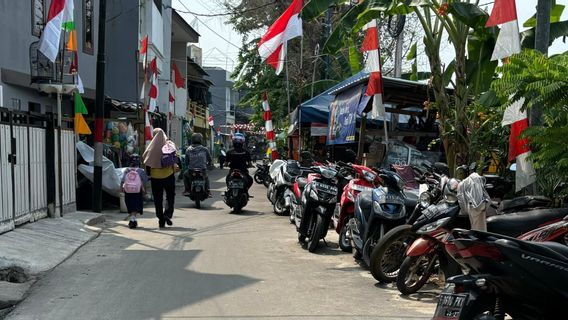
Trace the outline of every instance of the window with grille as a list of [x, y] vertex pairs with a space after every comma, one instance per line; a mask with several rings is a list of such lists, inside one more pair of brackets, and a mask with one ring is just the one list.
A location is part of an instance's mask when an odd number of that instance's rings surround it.
[[93, 54], [94, 49], [94, 45], [93, 37], [94, 39], [93, 26], [93, 0], [84, 0], [83, 3], [83, 51], [89, 54]]
[[32, 0], [32, 34], [35, 36], [40, 37], [45, 25], [45, 0]]

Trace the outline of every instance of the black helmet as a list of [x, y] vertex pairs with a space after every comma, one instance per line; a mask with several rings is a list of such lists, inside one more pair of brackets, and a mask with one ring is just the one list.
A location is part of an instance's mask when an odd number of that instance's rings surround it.
[[130, 166], [136, 167], [140, 165], [140, 156], [137, 154], [132, 154], [130, 157]]
[[193, 144], [198, 144], [203, 145], [203, 138], [202, 134], [198, 133], [194, 133], [191, 138], [192, 145]]

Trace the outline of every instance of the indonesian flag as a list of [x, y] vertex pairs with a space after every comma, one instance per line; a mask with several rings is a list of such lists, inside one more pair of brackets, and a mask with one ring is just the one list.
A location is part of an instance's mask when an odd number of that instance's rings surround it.
[[168, 114], [170, 122], [172, 119], [173, 112], [174, 108], [174, 105], [175, 99], [171, 92], [170, 90], [169, 95], [169, 109]]
[[272, 117], [270, 107], [267, 100], [267, 96], [266, 91], [263, 95], [263, 100], [262, 104], [264, 112], [265, 127], [266, 133], [266, 137], [269, 142], [269, 147], [266, 154], [270, 153], [272, 157], [272, 160], [276, 160], [278, 158], [278, 154], [276, 149], [276, 145], [274, 141], [275, 139], [275, 135], [273, 130]]
[[152, 139], [152, 130], [151, 128], [148, 110], [147, 107], [144, 111], [145, 115], [145, 127], [144, 134], [145, 132], [144, 139], [147, 146]]
[[208, 118], [208, 122], [211, 128], [215, 127], [214, 126], [214, 118], [211, 114]]
[[519, 30], [517, 21], [517, 17], [515, 0], [495, 0], [495, 2], [490, 16], [486, 24], [486, 27], [490, 27], [500, 25], [500, 31], [495, 46], [491, 59], [492, 60], [498, 60], [506, 58], [521, 51]]
[[40, 41], [39, 49], [51, 62], [55, 62], [59, 51], [61, 32], [64, 24], [71, 23], [73, 22], [73, 13], [74, 5], [73, 0], [52, 0], [48, 14], [47, 21], [42, 35]]
[[265, 61], [275, 69], [277, 75], [283, 70], [286, 53], [286, 49], [287, 41], [294, 38], [302, 35], [302, 21], [299, 15], [303, 6], [303, 0], [294, 0], [290, 6], [286, 10], [269, 28], [267, 32], [262, 37], [258, 45], [258, 50], [262, 61]]
[[520, 138], [520, 136], [524, 130], [528, 127], [528, 119], [526, 110], [522, 111], [521, 110], [525, 100], [526, 99], [522, 98], [512, 104], [505, 110], [502, 122], [502, 126], [511, 125], [511, 131], [509, 141], [509, 162], [516, 160], [516, 192], [517, 192], [535, 182], [535, 171], [530, 160], [528, 158], [531, 153], [527, 138]]
[[158, 92], [158, 82], [157, 75], [155, 72], [152, 76], [152, 78], [150, 90], [148, 96], [149, 94], [150, 101], [149, 105], [150, 107], [150, 111], [154, 112], [156, 108], [157, 104]]
[[172, 61], [172, 63], [171, 67], [174, 73], [174, 78], [175, 86], [178, 88], [184, 88], [185, 86], [185, 80], [182, 76], [180, 71], [177, 66], [175, 62]]
[[148, 39], [148, 35], [147, 35], [141, 40], [140, 49], [140, 55], [144, 56], [143, 57], [143, 66], [144, 70], [146, 69], [146, 65], [147, 61], [146, 62], [147, 56]]
[[382, 97], [383, 91], [383, 87], [381, 70], [378, 31], [376, 20], [373, 20], [366, 24], [363, 29], [366, 30], [364, 39], [360, 51], [366, 53], [365, 70], [370, 73], [370, 75], [365, 95], [369, 96], [373, 95], [372, 118], [375, 119], [380, 116], [385, 117], [385, 109]]

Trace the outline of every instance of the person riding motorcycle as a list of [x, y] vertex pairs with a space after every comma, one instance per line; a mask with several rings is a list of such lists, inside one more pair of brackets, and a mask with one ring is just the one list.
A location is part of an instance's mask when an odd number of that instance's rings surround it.
[[206, 191], [209, 195], [211, 197], [209, 181], [207, 173], [207, 167], [211, 164], [212, 160], [211, 155], [209, 151], [203, 144], [203, 137], [201, 133], [196, 133], [192, 135], [191, 140], [192, 144], [187, 148], [185, 157], [186, 165], [187, 169], [184, 174], [184, 185], [185, 189], [183, 194], [187, 196], [191, 190], [191, 170], [198, 170], [202, 171], [205, 182], [205, 187]]
[[227, 179], [228, 180], [233, 170], [238, 170], [242, 172], [245, 176], [247, 183], [247, 191], [252, 185], [253, 181], [252, 177], [248, 174], [248, 168], [252, 167], [252, 163], [251, 156], [248, 150], [244, 147], [245, 138], [241, 133], [236, 133], [233, 138], [233, 148], [227, 152], [226, 161], [230, 169]]

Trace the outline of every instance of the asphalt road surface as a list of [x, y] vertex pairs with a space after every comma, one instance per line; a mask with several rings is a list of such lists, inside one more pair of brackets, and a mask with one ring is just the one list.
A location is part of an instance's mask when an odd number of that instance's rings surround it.
[[326, 247], [321, 241], [319, 251], [313, 255], [299, 245], [295, 230], [286, 217], [274, 215], [263, 186], [256, 184], [251, 188], [252, 200], [241, 215], [232, 214], [221, 198], [226, 170], [216, 170], [209, 173], [215, 198], [205, 201], [201, 210], [196, 210], [189, 199], [182, 197], [179, 188], [172, 227], [160, 229], [150, 206], [139, 221], [139, 229], [129, 230], [123, 214], [110, 213], [100, 236], [80, 249], [77, 253], [46, 275], [35, 284], [29, 297], [9, 315], [9, 319], [430, 319], [435, 308], [436, 292], [430, 291], [407, 297], [401, 297], [395, 287], [378, 285], [368, 271], [361, 267], [350, 254], [344, 253], [337, 247], [337, 236], [334, 230], [329, 230]]

